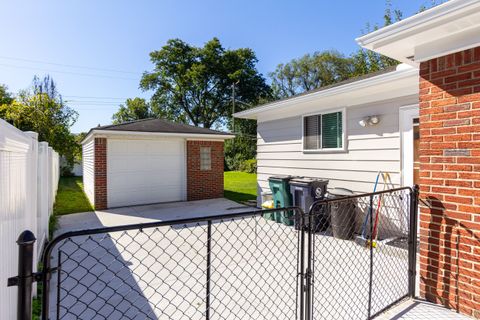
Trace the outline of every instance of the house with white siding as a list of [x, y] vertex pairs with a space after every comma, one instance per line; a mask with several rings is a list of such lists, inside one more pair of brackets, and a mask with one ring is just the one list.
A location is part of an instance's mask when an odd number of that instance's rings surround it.
[[378, 170], [390, 172], [395, 185], [409, 186], [418, 182], [420, 189], [419, 230], [419, 281], [420, 297], [480, 320], [480, 177], [480, 0], [451, 0], [435, 7], [356, 39], [362, 47], [404, 63], [393, 70], [320, 89], [238, 113], [237, 117], [258, 120], [258, 187], [260, 192], [268, 189], [267, 180], [269, 176], [279, 174], [301, 175], [330, 179], [330, 187], [342, 186], [357, 191], [372, 191], [375, 175]]
[[258, 195], [269, 190], [268, 177], [278, 174], [321, 178], [329, 180], [329, 188], [336, 187], [348, 188], [356, 192], [372, 192], [378, 171], [389, 172], [395, 186], [412, 185], [414, 181], [414, 119], [418, 117], [418, 69], [401, 63], [396, 67], [311, 91], [234, 114], [237, 118], [255, 119], [258, 125], [257, 129]]

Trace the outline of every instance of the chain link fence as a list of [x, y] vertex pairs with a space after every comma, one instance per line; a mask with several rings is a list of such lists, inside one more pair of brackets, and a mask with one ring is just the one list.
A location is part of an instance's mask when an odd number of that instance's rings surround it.
[[[298, 284], [300, 231], [268, 219], [263, 218], [264, 212], [257, 212], [206, 219], [192, 219], [187, 221], [134, 226], [126, 230], [99, 230], [67, 234], [50, 246], [50, 266], [56, 269], [56, 274], [48, 281], [49, 291], [45, 313], [51, 319], [298, 319]], [[300, 209], [275, 209], [274, 215], [282, 215], [287, 219], [293, 219], [292, 212], [301, 213]]]
[[416, 193], [407, 187], [382, 192], [319, 201], [313, 204], [309, 213], [305, 214], [299, 208], [284, 208], [194, 219], [152, 223], [69, 232], [54, 239], [44, 251], [43, 296], [43, 319], [305, 319], [370, 319], [414, 292], [416, 228]]
[[311, 266], [312, 288], [311, 312], [314, 319], [369, 319], [380, 313], [409, 295], [410, 275], [414, 270], [414, 262], [409, 254], [416, 234], [412, 234], [412, 220], [416, 220], [416, 212], [410, 217], [416, 196], [407, 188], [363, 195], [319, 201], [312, 205], [310, 219], [313, 231], [309, 242]]

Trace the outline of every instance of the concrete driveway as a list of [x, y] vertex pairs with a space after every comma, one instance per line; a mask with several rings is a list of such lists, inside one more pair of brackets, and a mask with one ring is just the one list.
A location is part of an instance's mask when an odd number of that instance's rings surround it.
[[[210, 237], [206, 223], [193, 223], [69, 238], [59, 244], [51, 258], [52, 267], [58, 267], [62, 270], [51, 278], [50, 317], [55, 319], [58, 305], [60, 319], [205, 319], [208, 310], [212, 319], [295, 319], [297, 315], [299, 234], [293, 227], [265, 219], [257, 215], [212, 222]], [[365, 318], [368, 286], [369, 251], [351, 241], [338, 239], [328, 234], [317, 234], [314, 238], [315, 247], [314, 290], [314, 316], [320, 319]], [[253, 210], [226, 199], [217, 199], [191, 202], [149, 205], [75, 214], [61, 217], [58, 233], [73, 230], [147, 222], [218, 215]], [[380, 243], [374, 254], [375, 267], [373, 277], [373, 312], [377, 312], [407, 292], [408, 276], [407, 250]], [[381, 319], [421, 319], [424, 309], [417, 307], [399, 313], [382, 315]], [[438, 309], [447, 317], [452, 313]], [[209, 251], [212, 261], [207, 265]], [[207, 307], [207, 295], [210, 300], [210, 308]], [[210, 276], [210, 287], [206, 285]]]
[[130, 224], [144, 223], [158, 221], [165, 221], [217, 215], [254, 210], [255, 208], [245, 206], [224, 198], [214, 199], [185, 202], [178, 202], [164, 203], [117, 208], [90, 212], [86, 212], [66, 215], [59, 218], [59, 226], [55, 234], [57, 235], [69, 231]]
[[[50, 295], [50, 317], [55, 320], [58, 305], [59, 319], [205, 319], [207, 308], [207, 291], [211, 300], [209, 311], [212, 318], [233, 319], [294, 319], [296, 313], [298, 234], [294, 228], [257, 216], [216, 221], [211, 224], [211, 238], [207, 232], [209, 227], [204, 223], [177, 225], [69, 238], [58, 244], [53, 252], [51, 261], [52, 267], [59, 267], [62, 271], [52, 276]], [[225, 199], [152, 205], [69, 215], [61, 218], [59, 232], [78, 229], [214, 215], [253, 210]], [[207, 274], [208, 238], [211, 242], [210, 283], [209, 292], [206, 284]]]

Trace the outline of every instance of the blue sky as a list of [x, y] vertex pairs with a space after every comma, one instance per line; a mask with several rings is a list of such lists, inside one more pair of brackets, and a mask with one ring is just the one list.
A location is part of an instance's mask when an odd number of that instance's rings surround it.
[[[0, 83], [7, 85], [12, 93], [29, 86], [34, 75], [52, 75], [64, 99], [79, 112], [79, 119], [71, 131], [76, 132], [86, 131], [93, 126], [110, 123], [112, 115], [125, 98], [138, 96], [149, 97], [149, 92], [145, 93], [138, 89], [139, 80], [143, 71], [151, 69], [148, 53], [162, 47], [168, 39], [177, 38], [199, 46], [213, 37], [218, 37], [226, 48], [250, 47], [255, 51], [259, 60], [258, 70], [266, 76], [278, 64], [311, 52], [329, 49], [336, 49], [347, 54], [356, 50], [357, 46], [354, 39], [361, 34], [367, 22], [381, 24], [385, 5], [383, 0], [308, 1], [250, 0], [237, 1], [227, 0], [184, 1], [180, 0], [134, 1], [88, 1], [84, 0], [54, 1], [39, 1], [35, 0], [13, 1], [2, 0], [0, 4], [0, 29], [2, 33], [0, 45]], [[401, 9], [406, 17], [412, 15], [423, 4], [429, 4], [428, 0], [394, 1], [392, 7]]]

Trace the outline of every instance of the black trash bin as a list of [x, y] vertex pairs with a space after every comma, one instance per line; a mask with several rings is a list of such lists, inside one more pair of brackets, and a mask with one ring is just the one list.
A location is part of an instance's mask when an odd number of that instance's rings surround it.
[[[327, 190], [328, 180], [324, 180], [305, 177], [297, 177], [299, 178], [294, 178], [289, 181], [290, 191], [292, 195], [293, 205], [301, 208], [307, 215], [311, 206], [315, 201], [323, 199]], [[328, 221], [323, 212], [316, 210], [313, 217], [314, 231], [322, 231], [328, 228]], [[298, 215], [295, 220], [295, 229], [300, 230], [300, 220]], [[308, 226], [308, 216], [305, 216], [304, 226]]]
[[[344, 199], [346, 200], [335, 201], [330, 203], [328, 208], [333, 236], [340, 239], [348, 240], [352, 239], [355, 229], [355, 225], [356, 203], [355, 199]], [[355, 195], [351, 190], [343, 188], [334, 188], [327, 193], [327, 199], [334, 199]]]

